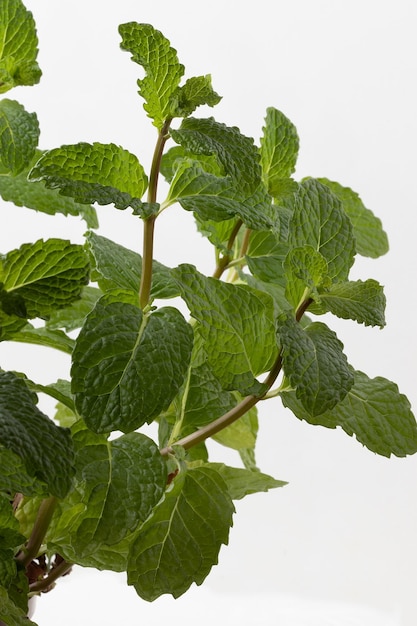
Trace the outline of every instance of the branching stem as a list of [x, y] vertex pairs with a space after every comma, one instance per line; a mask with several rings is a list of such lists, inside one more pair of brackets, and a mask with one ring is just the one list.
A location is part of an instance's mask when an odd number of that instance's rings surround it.
[[31, 534], [25, 547], [19, 553], [16, 557], [16, 559], [24, 568], [28, 566], [30, 562], [38, 556], [39, 550], [47, 531], [53, 515], [57, 502], [57, 498], [53, 496], [45, 499], [41, 502]]
[[73, 564], [64, 560], [59, 563], [51, 569], [46, 577], [29, 585], [29, 593], [38, 593], [43, 591], [47, 591], [56, 580], [69, 572], [73, 565]]

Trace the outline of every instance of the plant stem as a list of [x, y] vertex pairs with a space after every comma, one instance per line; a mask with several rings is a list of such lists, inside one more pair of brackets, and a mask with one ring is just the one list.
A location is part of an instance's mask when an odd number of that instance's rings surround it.
[[38, 593], [46, 590], [60, 577], [64, 575], [69, 572], [73, 565], [72, 563], [63, 560], [56, 566], [51, 569], [46, 577], [29, 585], [29, 591], [32, 593]]
[[24, 567], [27, 567], [32, 560], [38, 556], [39, 550], [47, 531], [53, 515], [57, 501], [56, 496], [51, 496], [41, 502], [34, 525], [32, 532], [25, 547], [22, 549], [16, 557], [16, 561]]
[[[153, 252], [154, 236], [154, 229], [156, 216], [152, 215], [144, 221], [143, 242], [143, 249], [142, 270], [139, 297], [139, 304], [143, 310], [149, 303], [152, 279]], [[165, 122], [159, 133], [154, 152], [150, 173], [147, 200], [150, 203], [155, 203], [157, 199], [157, 190], [161, 161], [165, 144], [169, 136], [169, 127], [173, 118], [168, 118]]]
[[[214, 278], [220, 278], [225, 270], [228, 266], [232, 259], [232, 255], [228, 253], [220, 259], [214, 272], [213, 275]], [[241, 219], [239, 218], [236, 223], [229, 238], [227, 245], [227, 250], [231, 252], [233, 248], [235, 240], [241, 227], [243, 223]]]

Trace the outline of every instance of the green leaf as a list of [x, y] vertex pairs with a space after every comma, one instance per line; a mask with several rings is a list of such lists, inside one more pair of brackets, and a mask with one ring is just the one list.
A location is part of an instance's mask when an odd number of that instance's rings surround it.
[[86, 317], [93, 308], [97, 301], [103, 294], [100, 289], [89, 286], [83, 288], [79, 299], [72, 303], [67, 307], [54, 311], [48, 318], [46, 322], [46, 326], [49, 331], [54, 331], [63, 328], [68, 332], [80, 328], [83, 324]]
[[36, 156], [31, 165], [25, 167], [21, 173], [15, 176], [4, 175], [0, 172], [0, 194], [4, 201], [11, 202], [20, 207], [24, 207], [52, 215], [60, 213], [66, 216], [79, 216], [83, 218], [89, 228], [97, 228], [98, 224], [96, 212], [94, 208], [90, 205], [76, 203], [71, 197], [65, 197], [59, 194], [58, 190], [46, 188], [44, 182], [28, 182], [28, 175], [29, 171], [39, 158], [42, 153], [36, 150]]
[[0, 279], [2, 283], [2, 289], [0, 293], [0, 304], [6, 314], [29, 318], [42, 317], [47, 317], [52, 310], [66, 306], [80, 297], [83, 286], [89, 281], [89, 266], [88, 257], [82, 246], [73, 244], [68, 241], [59, 239], [50, 239], [46, 241], [40, 240], [32, 244], [24, 244], [20, 248], [7, 253], [2, 259], [2, 266], [0, 272]]
[[37, 117], [35, 113], [28, 113], [21, 104], [16, 101], [7, 99], [0, 100], [0, 160], [2, 164], [7, 170], [13, 174], [17, 174], [29, 165], [37, 147], [40, 132]]
[[263, 281], [278, 285], [284, 288], [286, 283], [283, 263], [288, 251], [288, 245], [280, 241], [272, 231], [255, 231], [251, 233], [248, 250], [245, 258], [249, 269], [253, 275]]
[[75, 343], [73, 339], [69, 337], [61, 330], [51, 330], [42, 327], [36, 328], [28, 323], [20, 330], [14, 333], [9, 339], [18, 342], [39, 345], [56, 349], [68, 354], [72, 354]]
[[[54, 383], [47, 385], [39, 384], [25, 378], [26, 383], [29, 389], [37, 393], [41, 392], [55, 399], [67, 407], [72, 412], [76, 411], [70, 387], [70, 382], [65, 380], [59, 379]], [[62, 427], [63, 424], [59, 423]]]
[[281, 392], [283, 404], [291, 409], [296, 416], [312, 424], [317, 424], [331, 428], [339, 426], [350, 436], [355, 435], [356, 439], [370, 450], [380, 455], [390, 457], [391, 454], [400, 457], [417, 453], [417, 425], [408, 400], [405, 395], [400, 393], [396, 384], [382, 377], [370, 378], [362, 372], [354, 370], [354, 384], [348, 392], [345, 398], [332, 409], [316, 416], [305, 410], [293, 392]]
[[278, 321], [278, 332], [282, 347], [283, 369], [291, 384], [295, 388], [297, 397], [308, 412], [315, 416], [331, 409], [344, 398], [353, 384], [353, 376], [343, 352], [343, 345], [338, 339], [335, 333], [324, 324], [319, 322], [312, 323], [304, 329], [289, 315], [282, 315]]
[[211, 75], [205, 75], [191, 78], [187, 80], [183, 86], [178, 88], [171, 106], [171, 113], [172, 117], [188, 117], [198, 106], [205, 105], [214, 106], [220, 102], [221, 98], [212, 88], [211, 79]]
[[[259, 152], [251, 139], [241, 134], [237, 128], [224, 125], [211, 118], [205, 119], [188, 118], [183, 121], [179, 130], [171, 130], [172, 138], [188, 152], [190, 158], [179, 162], [168, 196], [168, 203], [179, 201], [185, 209], [195, 211], [202, 220], [211, 219], [221, 221], [238, 215], [247, 226], [253, 229], [268, 229], [276, 223], [275, 210], [271, 204], [271, 199], [263, 184]], [[194, 154], [207, 156], [214, 155], [224, 172], [222, 177], [205, 171], [201, 161], [192, 159]]]
[[[139, 294], [142, 266], [142, 256], [112, 241], [93, 232], [88, 232], [86, 238], [91, 252], [94, 259], [95, 269], [98, 273], [98, 282], [103, 291], [119, 288], [130, 290]], [[171, 269], [154, 260], [151, 293], [152, 299], [158, 298], [165, 299], [179, 296], [178, 286], [171, 276]]]
[[389, 247], [387, 233], [383, 230], [381, 220], [374, 215], [372, 211], [366, 208], [363, 203], [358, 194], [348, 187], [344, 187], [338, 183], [324, 178], [317, 179], [325, 185], [338, 197], [342, 204], [344, 210], [352, 222], [353, 230], [356, 242], [356, 248], [358, 253], [364, 256], [369, 257], [376, 258], [388, 252]]
[[[73, 474], [72, 457], [72, 446], [69, 431], [58, 427], [36, 407], [37, 396], [30, 391], [23, 380], [10, 372], [0, 372], [0, 445], [9, 450], [22, 459], [27, 472], [44, 483], [49, 494], [64, 498], [70, 487]], [[21, 491], [25, 491], [23, 484]]]
[[321, 253], [310, 246], [306, 245], [301, 247], [292, 248], [288, 253], [284, 263], [286, 274], [287, 283], [285, 292], [287, 300], [292, 304], [295, 309], [308, 297], [312, 294], [317, 294], [318, 288], [329, 285], [331, 281], [328, 275], [328, 265], [326, 260]]
[[41, 71], [36, 61], [38, 50], [38, 44], [35, 23], [31, 12], [27, 10], [20, 0], [1, 0], [0, 9], [0, 93], [4, 93], [16, 85], [34, 85], [40, 81]]
[[203, 276], [191, 265], [184, 264], [173, 270], [173, 275], [178, 281], [182, 296], [195, 319], [199, 322], [198, 331], [204, 339], [208, 362], [214, 374], [226, 390], [238, 390], [243, 394], [261, 392], [262, 386], [255, 377], [269, 369], [274, 361], [277, 351], [275, 335], [274, 308], [272, 299], [266, 294], [246, 286], [227, 283]]
[[330, 312], [339, 317], [345, 319], [351, 319], [367, 325], [385, 327], [385, 311], [386, 299], [383, 291], [383, 287], [376, 281], [372, 279], [364, 281], [359, 280], [333, 284], [319, 295], [319, 306], [321, 305], [321, 312]]
[[0, 586], [7, 588], [11, 586], [17, 574], [17, 564], [14, 557], [17, 552], [19, 547], [25, 543], [26, 539], [20, 532], [19, 528], [19, 524], [13, 512], [12, 504], [7, 497], [0, 494]]
[[20, 330], [26, 326], [27, 322], [26, 318], [22, 318], [15, 315], [9, 315], [0, 309], [0, 341], [4, 341], [12, 339]]
[[277, 197], [281, 195], [285, 179], [288, 179], [294, 171], [299, 149], [299, 138], [295, 127], [286, 116], [275, 108], [268, 108], [261, 140], [261, 146], [260, 150], [263, 175], [268, 191], [273, 197]]
[[144, 108], [156, 127], [161, 129], [166, 119], [172, 116], [172, 101], [184, 72], [184, 67], [178, 61], [176, 50], [171, 47], [169, 42], [162, 33], [148, 24], [131, 22], [119, 25], [119, 32], [122, 38], [121, 48], [132, 54], [132, 60], [142, 66], [146, 74], [144, 78], [138, 80], [139, 93], [145, 100]]
[[88, 316], [77, 340], [73, 355], [72, 378], [72, 390], [75, 395], [76, 408], [94, 432], [109, 432], [116, 429], [125, 432], [136, 429], [146, 422], [150, 422], [169, 406], [182, 384], [186, 374], [191, 354], [193, 337], [192, 330], [179, 311], [171, 307], [162, 308], [144, 316], [139, 308], [124, 302], [112, 302], [105, 295]]
[[346, 280], [354, 260], [355, 246], [352, 224], [343, 209], [341, 202], [326, 186], [314, 179], [308, 179], [301, 184], [294, 200], [294, 212], [290, 224], [289, 243], [290, 247], [301, 247], [307, 245], [312, 247], [324, 257], [328, 264], [329, 276], [334, 282]]
[[270, 476], [257, 471], [252, 471], [247, 469], [231, 467], [221, 463], [210, 463], [209, 466], [215, 469], [223, 478], [227, 486], [230, 497], [234, 500], [241, 499], [247, 495], [262, 492], [266, 492], [272, 489], [285, 486], [287, 483], [283, 481], [277, 480]]
[[147, 518], [164, 493], [167, 479], [166, 463], [157, 446], [151, 439], [140, 433], [131, 433], [109, 441], [102, 435], [95, 435], [78, 420], [72, 428], [75, 450], [76, 473], [72, 489], [64, 500], [59, 502], [48, 536], [48, 542], [68, 559], [81, 565], [121, 571], [125, 570], [129, 544], [141, 523]]
[[0, 476], [0, 491], [11, 493], [22, 493], [28, 496], [48, 495], [48, 489], [42, 481], [32, 475], [30, 469], [27, 468], [22, 458], [10, 450], [0, 445], [0, 465], [1, 469]]
[[227, 544], [234, 508], [225, 483], [219, 473], [209, 466], [203, 466], [180, 471], [167, 491], [164, 499], [154, 510], [150, 518], [146, 521], [131, 548], [128, 565], [128, 584], [133, 585], [140, 596], [149, 601], [153, 601], [161, 595], [167, 593], [178, 599], [193, 583], [200, 585], [218, 560], [218, 554], [222, 544]]
[[16, 606], [14, 602], [10, 598], [5, 588], [0, 586], [0, 619], [8, 626], [37, 626], [34, 622], [28, 619], [24, 611]]
[[258, 430], [258, 418], [257, 407], [254, 407], [240, 418], [213, 436], [213, 439], [222, 445], [237, 450], [255, 448]]
[[100, 205], [114, 204], [117, 209], [124, 209], [130, 206], [135, 209], [139, 210], [141, 206], [141, 198], [147, 187], [147, 177], [136, 156], [124, 149], [114, 144], [102, 144], [97, 142], [93, 144], [83, 143], [63, 146], [44, 153], [29, 173], [29, 180], [37, 182], [44, 181], [47, 187], [51, 189], [59, 188], [62, 195], [71, 197], [77, 202], [89, 204], [96, 202]]

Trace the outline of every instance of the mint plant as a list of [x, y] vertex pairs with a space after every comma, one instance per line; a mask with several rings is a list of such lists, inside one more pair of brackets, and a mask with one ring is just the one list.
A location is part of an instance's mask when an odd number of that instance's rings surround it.
[[[383, 287], [374, 279], [348, 280], [356, 254], [376, 258], [388, 251], [387, 237], [379, 220], [350, 188], [324, 178], [293, 179], [299, 146], [296, 128], [283, 112], [268, 107], [259, 143], [215, 119], [193, 117], [199, 106], [214, 107], [220, 100], [207, 75], [184, 79], [185, 69], [167, 38], [152, 26], [134, 22], [120, 25], [121, 46], [140, 67], [139, 94], [157, 132], [150, 172], [146, 172], [138, 157], [116, 144], [84, 143], [40, 150], [38, 118], [15, 100], [4, 98], [0, 103], [0, 194], [5, 201], [53, 215], [81, 216], [86, 222], [85, 246], [55, 238], [26, 243], [0, 257], [0, 340], [33, 343], [72, 355], [68, 378], [43, 385], [20, 372], [0, 371], [0, 622], [10, 626], [27, 624], [28, 598], [53, 589], [56, 581], [75, 565], [123, 572], [140, 597], [151, 602], [164, 593], [179, 597], [194, 583], [200, 585], [217, 562], [221, 544], [227, 544], [234, 511], [233, 501], [253, 493], [283, 486], [283, 482], [261, 472], [256, 465], [257, 405], [269, 399], [274, 414], [282, 410], [271, 399], [278, 397], [296, 418], [332, 429], [340, 428], [378, 455], [403, 457], [417, 452], [417, 426], [408, 401], [395, 384], [381, 377], [372, 379], [349, 363], [340, 340], [322, 318], [327, 313], [368, 326], [385, 326]], [[20, 0], [5, 0], [0, 6], [0, 91], [38, 83], [42, 74], [36, 61], [38, 45], [34, 20]], [[206, 276], [189, 263], [170, 268], [153, 258], [153, 247], [166, 210], [176, 203], [188, 212], [214, 250], [213, 276]], [[132, 212], [132, 228], [143, 226], [143, 247], [140, 254], [98, 234], [98, 217], [102, 204]], [[239, 452], [239, 468], [209, 460], [209, 437]], [[57, 400], [56, 414], [47, 416], [37, 407], [38, 393]], [[150, 423], [158, 424], [158, 442], [142, 431]], [[164, 195], [157, 187], [162, 175], [168, 184]], [[189, 313], [171, 304], [181, 298]]]

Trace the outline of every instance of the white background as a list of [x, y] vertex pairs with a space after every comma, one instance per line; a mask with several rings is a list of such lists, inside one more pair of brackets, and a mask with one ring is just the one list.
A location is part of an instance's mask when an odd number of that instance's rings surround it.
[[[256, 0], [212, 0], [204, 5], [193, 1], [25, 0], [36, 19], [40, 41], [39, 61], [44, 73], [40, 86], [16, 89], [8, 94], [39, 114], [42, 149], [80, 141], [114, 142], [136, 153], [148, 169], [156, 134], [136, 93], [136, 80], [142, 72], [119, 47], [118, 24], [128, 21], [149, 22], [168, 36], [189, 76], [212, 73], [214, 87], [224, 98], [215, 110], [201, 111], [201, 115], [214, 114], [219, 121], [239, 126], [242, 132], [259, 139], [266, 106], [278, 107], [296, 124], [302, 142], [296, 177], [326, 176], [358, 191], [367, 206], [381, 218], [390, 237], [391, 253], [377, 261], [358, 260], [352, 276], [376, 279], [386, 286], [388, 325], [384, 330], [365, 328], [352, 322], [332, 321], [352, 365], [372, 376], [381, 375], [395, 381], [416, 407], [416, 198], [416, 42], [417, 10], [414, 0]], [[417, 457], [390, 460], [375, 456], [346, 434], [300, 423], [275, 400], [262, 405], [258, 460], [262, 470], [291, 483], [283, 489], [250, 497], [238, 505], [229, 546], [222, 549], [219, 563], [201, 588], [194, 588], [177, 602], [168, 597], [146, 605], [124, 582], [124, 577], [79, 569], [39, 600], [36, 618], [41, 626], [79, 624], [182, 624], [221, 624], [300, 626], [414, 626], [417, 622]], [[157, 229], [156, 258], [169, 265], [191, 261], [204, 271], [212, 271], [212, 253], [196, 232], [190, 215], [174, 207], [162, 217]], [[41, 237], [58, 236], [81, 242], [85, 226], [78, 218], [53, 218], [2, 204], [1, 252]], [[69, 362], [48, 350], [0, 344], [1, 367], [24, 370], [43, 383], [67, 374]], [[102, 234], [140, 252], [141, 230], [136, 218], [108, 207], [99, 209]], [[214, 447], [213, 454], [237, 463], [237, 457]]]

